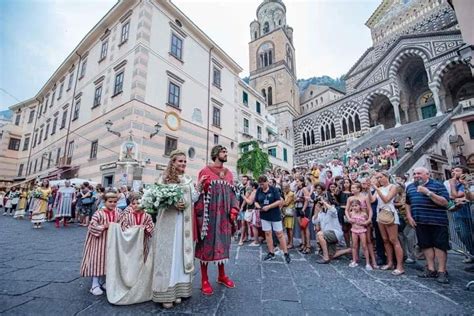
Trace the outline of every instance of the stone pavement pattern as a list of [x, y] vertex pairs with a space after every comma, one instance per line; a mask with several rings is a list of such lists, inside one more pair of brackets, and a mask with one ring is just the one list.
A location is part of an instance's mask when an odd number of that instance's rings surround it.
[[[43, 230], [33, 230], [29, 222], [0, 216], [0, 313], [7, 315], [98, 315], [111, 314], [116, 315], [167, 314], [238, 315], [333, 315], [362, 314], [367, 315], [474, 314], [474, 292], [463, 290], [467, 280], [474, 279], [474, 275], [463, 271], [462, 257], [452, 255], [449, 262], [451, 285], [442, 285], [430, 280], [421, 280], [416, 277], [416, 271], [412, 265], [407, 268], [407, 276], [393, 277], [390, 273], [381, 271], [368, 272], [360, 268], [348, 268], [348, 258], [335, 261], [328, 265], [317, 265], [315, 255], [304, 256], [292, 250], [293, 261], [290, 265], [284, 264], [282, 256], [271, 262], [261, 262], [266, 248], [233, 245], [228, 270], [237, 285], [237, 289], [227, 289], [214, 283], [215, 295], [204, 298], [200, 293], [200, 275], [196, 271], [193, 296], [172, 310], [163, 310], [160, 305], [151, 302], [130, 306], [113, 306], [108, 303], [105, 296], [95, 297], [89, 294], [90, 280], [79, 277], [79, 267], [86, 230], [75, 225], [67, 228], [55, 229], [52, 223], [45, 223]], [[216, 268], [210, 267], [210, 280], [216, 280]]]

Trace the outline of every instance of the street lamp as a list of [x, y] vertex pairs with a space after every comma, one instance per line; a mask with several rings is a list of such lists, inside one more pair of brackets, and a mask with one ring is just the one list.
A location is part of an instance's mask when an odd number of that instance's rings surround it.
[[110, 119], [105, 122], [105, 124], [108, 132], [109, 132], [119, 137], [121, 137], [121, 136], [120, 132], [115, 131], [111, 130], [111, 128], [113, 124], [113, 123]]
[[159, 133], [159, 132], [161, 128], [162, 127], [160, 123], [156, 123], [154, 126], [155, 130], [154, 132], [150, 134], [150, 139]]

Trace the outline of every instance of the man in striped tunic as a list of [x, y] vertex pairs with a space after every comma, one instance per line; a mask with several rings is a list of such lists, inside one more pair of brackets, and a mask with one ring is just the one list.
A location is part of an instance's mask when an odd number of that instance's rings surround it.
[[[424, 272], [418, 275], [419, 277], [426, 278], [436, 278], [439, 283], [449, 283], [446, 270], [447, 256], [447, 252], [450, 248], [449, 243], [449, 236], [447, 210], [449, 195], [443, 184], [430, 178], [429, 172], [426, 168], [421, 167], [414, 169], [414, 183], [407, 186], [406, 193], [406, 214], [409, 225], [415, 228], [419, 246], [422, 250], [426, 258], [427, 266]], [[435, 268], [435, 258], [438, 262], [438, 269]]]

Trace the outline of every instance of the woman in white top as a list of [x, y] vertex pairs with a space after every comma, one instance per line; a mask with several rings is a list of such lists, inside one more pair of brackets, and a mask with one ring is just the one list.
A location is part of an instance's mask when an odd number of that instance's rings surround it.
[[398, 236], [399, 215], [393, 201], [397, 195], [397, 186], [389, 183], [389, 174], [384, 171], [375, 173], [375, 179], [373, 179], [372, 185], [375, 190], [374, 194], [371, 197], [371, 202], [378, 201], [377, 208], [377, 215], [379, 214], [380, 210], [385, 209], [393, 212], [394, 218], [394, 224], [382, 224], [378, 222], [379, 227], [382, 237], [387, 257], [387, 265], [380, 268], [383, 270], [394, 269], [393, 254], [395, 249], [396, 262], [397, 260], [396, 268], [392, 273], [393, 275], [398, 276], [404, 274], [403, 257], [403, 250], [399, 241]]

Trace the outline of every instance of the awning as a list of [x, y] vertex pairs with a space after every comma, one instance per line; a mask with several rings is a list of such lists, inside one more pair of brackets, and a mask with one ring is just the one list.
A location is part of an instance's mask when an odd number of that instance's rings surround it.
[[267, 124], [266, 128], [268, 132], [274, 135], [278, 135], [277, 130], [272, 127], [268, 125]]

